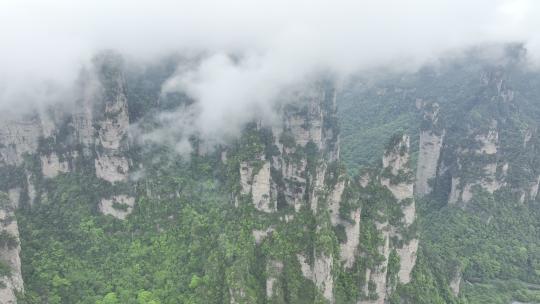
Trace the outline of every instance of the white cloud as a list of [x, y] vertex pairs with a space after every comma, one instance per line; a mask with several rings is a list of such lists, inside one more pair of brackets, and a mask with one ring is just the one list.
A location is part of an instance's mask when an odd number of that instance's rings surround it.
[[[325, 69], [340, 74], [386, 65], [401, 68], [414, 68], [447, 52], [483, 43], [524, 42], [530, 51], [531, 58], [540, 63], [540, 4], [532, 0], [358, 0], [257, 0], [192, 0], [174, 1], [100, 0], [88, 1], [58, 0], [4, 0], [0, 4], [0, 107], [19, 105], [22, 97], [35, 103], [55, 99], [47, 95], [51, 87], [68, 88], [79, 70], [98, 49], [112, 48], [134, 58], [149, 59], [174, 51], [183, 50], [210, 54], [198, 67], [169, 81], [167, 89], [182, 87], [198, 101], [194, 125], [210, 127], [205, 132], [224, 131], [233, 134], [241, 122], [272, 107], [269, 103], [283, 87], [295, 84], [314, 72]], [[240, 62], [233, 62], [225, 54], [239, 54]]]

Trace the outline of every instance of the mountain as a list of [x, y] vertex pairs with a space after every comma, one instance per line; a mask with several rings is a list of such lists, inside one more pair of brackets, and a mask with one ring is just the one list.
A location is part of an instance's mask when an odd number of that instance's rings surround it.
[[[386, 134], [398, 130], [409, 133], [414, 142], [412, 152], [416, 168], [415, 193], [419, 206], [419, 225], [422, 253], [440, 290], [448, 289], [467, 303], [509, 303], [513, 300], [533, 303], [538, 301], [539, 265], [538, 233], [539, 225], [538, 182], [540, 177], [538, 135], [539, 110], [538, 93], [539, 74], [527, 65], [523, 47], [512, 45], [505, 48], [503, 57], [496, 60], [486, 58], [484, 49], [472, 50], [462, 57], [447, 60], [438, 65], [426, 67], [415, 73], [403, 74], [383, 79], [375, 83], [364, 80], [353, 83], [344, 90], [340, 116], [343, 123], [343, 160], [352, 168], [372, 163], [372, 156], [359, 141], [375, 138], [371, 150], [379, 149]], [[351, 128], [356, 124], [369, 125], [365, 128]], [[444, 302], [455, 302], [444, 295]], [[355, 118], [349, 113], [359, 113]]]
[[275, 108], [277, 121], [253, 121], [245, 125], [237, 138], [217, 145], [196, 134], [187, 139], [192, 152], [179, 151], [173, 140], [161, 141], [145, 140], [163, 135], [168, 126], [162, 115], [196, 104], [186, 93], [161, 93], [161, 88], [182, 58], [172, 57], [154, 65], [139, 67], [126, 64], [120, 55], [107, 51], [95, 57], [93, 65], [80, 73], [75, 101], [43, 107], [32, 113], [4, 114], [0, 122], [0, 216], [2, 241], [0, 303], [500, 303], [539, 301], [540, 267], [540, 213], [538, 191], [540, 181], [538, 73], [524, 67], [520, 47], [511, 46], [503, 60], [493, 63], [474, 52], [413, 73], [391, 74], [384, 77], [356, 76], [344, 83], [323, 75], [284, 92]]

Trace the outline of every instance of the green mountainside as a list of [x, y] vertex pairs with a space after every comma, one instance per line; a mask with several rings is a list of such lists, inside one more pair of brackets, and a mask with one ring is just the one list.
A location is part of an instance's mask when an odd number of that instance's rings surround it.
[[291, 92], [276, 109], [281, 124], [248, 123], [234, 142], [213, 147], [197, 136], [189, 137], [192, 153], [181, 153], [169, 142], [146, 141], [136, 137], [139, 133], [154, 134], [168, 127], [158, 115], [189, 106], [195, 102], [182, 93], [161, 94], [161, 86], [174, 72], [181, 58], [173, 57], [151, 66], [126, 64], [120, 56], [108, 51], [96, 57], [92, 67], [81, 73], [76, 107], [68, 110], [57, 107], [19, 117], [0, 118], [0, 303], [172, 303], [351, 303], [360, 304], [485, 303], [540, 302], [540, 132], [540, 73], [528, 69], [520, 47], [510, 46], [502, 61], [487, 60], [475, 51], [411, 73], [394, 73], [384, 77], [354, 76], [342, 85], [323, 77]]
[[[427, 67], [416, 73], [401, 75], [362, 85], [355, 83], [345, 90], [339, 105], [343, 144], [342, 160], [353, 170], [378, 161], [372, 156], [380, 151], [392, 130], [402, 130], [411, 134], [412, 142], [416, 141], [417, 182], [416, 191], [419, 207], [419, 223], [423, 265], [433, 275], [440, 291], [453, 283], [464, 303], [510, 303], [514, 301], [537, 303], [540, 299], [540, 250], [540, 206], [537, 187], [540, 170], [538, 132], [540, 117], [539, 74], [528, 68], [520, 48], [509, 47], [504, 61], [495, 63], [473, 52], [464, 57], [432, 67]], [[374, 145], [362, 145], [366, 139]]]

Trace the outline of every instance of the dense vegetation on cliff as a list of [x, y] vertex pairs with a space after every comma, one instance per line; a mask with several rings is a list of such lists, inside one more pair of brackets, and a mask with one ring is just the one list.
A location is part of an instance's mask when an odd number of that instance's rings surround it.
[[[520, 59], [522, 49], [510, 47], [504, 60], [494, 63], [475, 52], [435, 67], [427, 67], [417, 73], [385, 78], [377, 82], [362, 81], [353, 83], [344, 91], [340, 106], [343, 144], [343, 161], [354, 170], [378, 160], [372, 156], [382, 149], [385, 139], [392, 130], [405, 130], [418, 140], [423, 129], [443, 137], [443, 143], [435, 177], [428, 182], [435, 188], [432, 193], [419, 200], [419, 221], [421, 252], [416, 270], [431, 279], [439, 293], [448, 290], [454, 279], [460, 287], [460, 301], [468, 303], [540, 302], [540, 237], [540, 202], [537, 195], [527, 200], [518, 188], [533, 184], [533, 190], [539, 170], [537, 143], [526, 134], [537, 134], [540, 105], [538, 88], [539, 76]], [[472, 199], [454, 196], [461, 191], [457, 178], [473, 183], [484, 180], [478, 188], [473, 187]], [[495, 153], [482, 147], [486, 142], [481, 130], [491, 130], [496, 147]], [[437, 123], [426, 123], [426, 105], [437, 104]], [[488, 169], [491, 164], [498, 169], [491, 174]], [[367, 138], [375, 145], [361, 145]], [[482, 151], [466, 154], [466, 149]], [[453, 302], [447, 296], [443, 302]]]
[[[159, 115], [194, 102], [181, 93], [160, 94], [162, 83], [173, 74], [178, 58], [170, 58], [152, 67], [123, 67], [114, 55], [95, 59], [103, 88], [102, 103], [88, 107], [100, 115], [63, 117], [54, 136], [39, 135], [34, 151], [8, 165], [0, 165], [0, 193], [3, 227], [18, 222], [19, 239], [2, 229], [2, 245], [16, 252], [19, 241], [24, 293], [17, 294], [19, 303], [69, 303], [102, 304], [125, 303], [384, 303], [497, 303], [540, 302], [540, 201], [534, 190], [540, 169], [538, 125], [540, 118], [540, 75], [522, 68], [518, 54], [511, 53], [508, 62], [495, 64], [472, 55], [413, 73], [394, 75], [375, 81], [364, 75], [351, 80], [337, 95], [330, 81], [322, 81], [299, 95], [302, 101], [281, 108], [283, 130], [256, 123], [247, 124], [235, 141], [210, 149], [196, 135], [188, 139], [194, 149], [189, 153], [181, 152], [168, 142], [127, 140], [129, 124], [141, 133], [164, 127]], [[412, 194], [416, 168], [425, 171], [424, 193]], [[9, 263], [0, 261], [0, 278], [12, 275]], [[14, 193], [20, 194], [16, 211], [9, 203]], [[95, 138], [90, 140], [78, 128], [89, 127]]]

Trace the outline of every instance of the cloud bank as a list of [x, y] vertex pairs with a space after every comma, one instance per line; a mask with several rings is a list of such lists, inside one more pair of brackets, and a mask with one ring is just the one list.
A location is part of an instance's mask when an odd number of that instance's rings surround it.
[[[64, 98], [79, 71], [98, 50], [114, 49], [136, 60], [151, 60], [171, 52], [209, 53], [194, 69], [176, 75], [165, 84], [164, 91], [184, 90], [197, 101], [197, 110], [190, 114], [196, 127], [210, 134], [225, 130], [232, 133], [244, 121], [271, 108], [271, 102], [283, 88], [300, 82], [313, 73], [327, 71], [341, 75], [382, 66], [411, 69], [436, 59], [444, 53], [486, 43], [523, 42], [526, 47], [532, 63], [540, 62], [540, 3], [533, 0], [413, 0], [409, 1], [391, 0], [296, 0], [229, 0], [152, 1], [122, 0], [66, 1], [56, 0], [9, 0], [0, 2], [0, 110], [11, 107], [32, 106]], [[238, 60], [232, 60], [229, 54], [238, 54]]]

